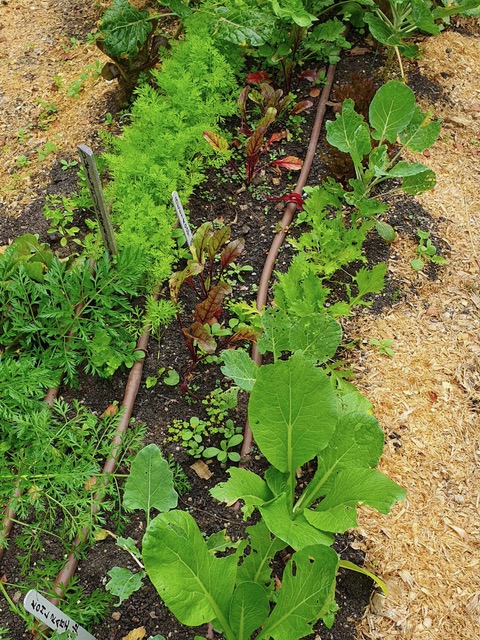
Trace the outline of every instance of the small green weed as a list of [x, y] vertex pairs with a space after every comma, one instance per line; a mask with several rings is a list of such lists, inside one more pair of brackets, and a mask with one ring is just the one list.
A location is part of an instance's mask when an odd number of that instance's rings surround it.
[[448, 264], [448, 260], [442, 256], [437, 255], [437, 249], [431, 240], [429, 231], [425, 232], [417, 228], [417, 233], [419, 237], [419, 243], [417, 249], [418, 257], [410, 262], [411, 267], [416, 271], [422, 270], [426, 261], [436, 264]]

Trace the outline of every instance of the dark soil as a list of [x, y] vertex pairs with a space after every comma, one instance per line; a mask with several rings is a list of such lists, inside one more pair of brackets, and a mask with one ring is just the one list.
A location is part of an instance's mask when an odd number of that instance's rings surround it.
[[[190, 381], [191, 396], [183, 395], [180, 385], [172, 387], [160, 384], [149, 390], [142, 384], [134, 409], [135, 420], [146, 425], [145, 443], [156, 443], [173, 455], [188, 476], [192, 489], [181, 498], [180, 507], [191, 511], [203, 532], [209, 534], [224, 528], [233, 539], [241, 537], [245, 525], [238, 513], [213, 500], [207, 490], [226, 478], [226, 470], [218, 463], [211, 463], [212, 478], [208, 481], [200, 479], [189, 467], [193, 462], [177, 444], [167, 441], [166, 426], [176, 418], [187, 420], [192, 416], [205, 417], [202, 401], [215, 386], [226, 384], [216, 365], [198, 365]], [[267, 172], [252, 189], [242, 189], [225, 168], [211, 172], [208, 178], [189, 203], [191, 226], [196, 229], [203, 221], [218, 219], [232, 227], [232, 236], [245, 238], [245, 251], [239, 262], [254, 267], [235, 288], [235, 295], [252, 301], [265, 258], [275, 231], [281, 208], [263, 194], [278, 196], [293, 190], [294, 174]], [[112, 606], [104, 622], [91, 626], [91, 632], [100, 640], [119, 640], [134, 628], [144, 626], [148, 635], [162, 634], [167, 638], [193, 639], [197, 633], [205, 633], [205, 629], [193, 630], [182, 627], [166, 610], [152, 586], [148, 584], [119, 607]], [[350, 640], [355, 638], [355, 621], [362, 617], [372, 592], [372, 580], [359, 574], [342, 570], [338, 578], [336, 598], [340, 608], [333, 628], [327, 631], [320, 623], [315, 629], [323, 640]], [[0, 244], [4, 244], [25, 232], [39, 233], [42, 240], [46, 240], [48, 226], [41, 213], [46, 193], [68, 194], [76, 186], [74, 172], [63, 172], [56, 166], [51, 175], [51, 183], [35, 203], [17, 219], [1, 218]], [[108, 538], [89, 549], [76, 574], [87, 595], [106, 584], [108, 571], [115, 566], [125, 566], [135, 570], [134, 562]], [[160, 343], [151, 338], [143, 376], [155, 376], [160, 367], [172, 367], [182, 375], [188, 368], [188, 353], [177, 327], [172, 325], [165, 332]], [[82, 375], [78, 391], [62, 390], [65, 399], [80, 398], [94, 411], [100, 413], [112, 402], [122, 398], [127, 376], [123, 372], [107, 382]], [[332, 99], [342, 86], [351, 82], [352, 73], [373, 76], [375, 85], [378, 60], [373, 52], [355, 56], [345, 56], [339, 67]], [[411, 231], [430, 222], [428, 214], [407, 198], [396, 201], [388, 218], [393, 225]], [[390, 248], [373, 233], [364, 248], [370, 264], [388, 260]], [[284, 147], [285, 153], [304, 156], [314, 112], [313, 108], [306, 118], [302, 133]], [[5, 574], [7, 581], [16, 582], [18, 574], [14, 528], [13, 541], [2, 562], [0, 575]], [[351, 547], [355, 535], [346, 535], [338, 538], [335, 546], [343, 558], [363, 565], [363, 554]], [[1, 623], [10, 627], [13, 640], [29, 637], [19, 617], [2, 610]], [[128, 516], [123, 534], [141, 542], [146, 523], [139, 515]], [[317, 185], [329, 172], [318, 153], [308, 184]], [[386, 290], [373, 307], [374, 311], [391, 302], [397, 283], [389, 283]], [[245, 424], [246, 401], [242, 398], [232, 417], [237, 425]], [[287, 243], [280, 253], [277, 268], [281, 270], [287, 267], [292, 252]], [[254, 450], [248, 461], [248, 467], [255, 471], [263, 465]], [[58, 549], [52, 553], [60, 558], [62, 551]], [[327, 147], [322, 138], [320, 150]]]

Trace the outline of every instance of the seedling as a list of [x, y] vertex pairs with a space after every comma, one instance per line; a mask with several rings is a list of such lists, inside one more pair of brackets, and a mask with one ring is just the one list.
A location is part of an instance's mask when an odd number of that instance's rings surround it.
[[49, 156], [57, 150], [57, 148], [56, 144], [50, 141], [47, 141], [42, 149], [42, 147], [41, 147], [37, 150], [38, 158], [39, 161], [42, 162]]
[[70, 169], [78, 166], [78, 161], [69, 161], [65, 159], [61, 159], [60, 162], [60, 166], [61, 164], [62, 171], [66, 171]]
[[377, 347], [378, 352], [381, 354], [386, 355], [392, 358], [394, 354], [394, 350], [391, 348], [394, 342], [393, 340], [389, 339], [383, 339], [379, 340], [375, 338], [369, 339], [369, 343]]
[[419, 257], [411, 261], [410, 266], [416, 271], [422, 270], [426, 261], [436, 264], [448, 264], [448, 260], [442, 256], [437, 254], [437, 249], [430, 239], [430, 231], [425, 232], [417, 228], [417, 233], [419, 237], [419, 243], [417, 249], [417, 253]]

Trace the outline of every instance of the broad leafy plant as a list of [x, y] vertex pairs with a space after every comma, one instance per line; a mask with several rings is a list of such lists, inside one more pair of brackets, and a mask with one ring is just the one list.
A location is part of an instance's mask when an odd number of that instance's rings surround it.
[[[330, 547], [335, 534], [356, 526], [356, 504], [364, 502], [386, 514], [394, 502], [404, 497], [404, 490], [375, 469], [383, 447], [383, 433], [373, 415], [364, 412], [365, 400], [354, 388], [338, 396], [321, 365], [333, 357], [341, 338], [341, 330], [337, 322], [326, 316], [311, 316], [293, 322], [283, 313], [273, 309], [264, 314], [264, 334], [259, 341], [259, 350], [273, 354], [273, 364], [257, 367], [243, 351], [224, 352], [224, 373], [251, 394], [248, 408], [249, 418], [257, 445], [270, 464], [263, 477], [245, 469], [230, 468], [230, 479], [211, 490], [213, 496], [230, 504], [241, 499], [246, 518], [257, 508], [261, 518], [255, 525], [247, 527], [244, 538], [234, 545], [220, 532], [205, 540], [193, 517], [182, 511], [163, 513], [150, 520], [142, 545], [142, 567], [168, 607], [183, 625], [197, 626], [210, 622], [228, 640], [269, 639], [294, 640], [307, 636], [320, 618], [330, 627], [337, 609], [334, 599], [336, 573], [340, 566], [352, 568], [351, 563], [342, 561]], [[132, 466], [130, 487], [142, 484], [142, 494], [156, 490], [170, 495], [171, 481], [153, 482], [154, 465], [144, 463]], [[271, 566], [277, 553], [288, 546], [294, 550], [281, 576], [274, 576]], [[298, 486], [299, 469], [307, 463], [316, 464], [316, 470], [310, 481]], [[153, 502], [147, 497], [132, 503], [126, 486], [125, 504], [149, 512]], [[148, 455], [160, 455], [151, 444]], [[281, 587], [275, 591], [275, 578], [280, 578]], [[160, 507], [165, 510], [165, 503], [159, 498]], [[136, 583], [128, 578], [126, 585]]]

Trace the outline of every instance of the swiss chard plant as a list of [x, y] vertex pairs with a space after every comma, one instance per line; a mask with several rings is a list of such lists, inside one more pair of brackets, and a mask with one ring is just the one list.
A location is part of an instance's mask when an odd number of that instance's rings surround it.
[[[231, 230], [227, 225], [214, 229], [213, 223], [205, 222], [194, 234], [190, 249], [191, 257], [182, 271], [174, 273], [170, 279], [170, 289], [171, 299], [178, 309], [177, 318], [187, 347], [191, 357], [191, 365], [185, 377], [184, 382], [188, 380], [189, 374], [199, 360], [241, 340], [255, 340], [257, 333], [245, 325], [232, 330], [228, 327], [222, 327], [221, 320], [225, 298], [232, 292], [232, 287], [224, 279], [229, 265], [235, 262], [245, 248], [243, 239], [230, 240]], [[186, 285], [192, 290], [198, 300], [193, 312], [193, 321], [186, 320], [180, 309], [180, 293]]]
[[167, 45], [166, 39], [155, 34], [158, 23], [158, 17], [152, 17], [148, 10], [137, 11], [127, 0], [113, 0], [112, 6], [106, 11], [99, 24], [100, 37], [96, 41], [97, 47], [114, 62], [105, 63], [102, 72], [102, 76], [109, 80], [117, 77], [126, 97], [129, 98], [138, 82], [141, 73], [155, 66], [159, 59], [160, 44]]
[[[268, 167], [276, 167], [291, 170], [301, 170], [303, 162], [295, 156], [286, 156], [277, 158], [261, 164], [261, 159], [271, 148], [273, 144], [287, 138], [288, 134], [286, 130], [269, 133], [271, 126], [288, 110], [291, 115], [295, 115], [311, 107], [313, 103], [309, 99], [293, 104], [293, 95], [289, 94], [285, 95], [282, 89], [275, 89], [272, 85], [269, 77], [264, 71], [247, 75], [247, 84], [242, 90], [238, 99], [238, 104], [241, 120], [239, 128], [239, 136], [234, 139], [231, 144], [224, 137], [213, 131], [205, 131], [203, 137], [218, 154], [229, 160], [230, 164], [237, 173], [241, 174], [246, 186], [250, 185], [255, 176]], [[232, 147], [236, 149], [242, 148], [246, 157], [245, 167], [243, 171], [239, 170], [231, 158], [232, 152]], [[258, 108], [252, 110], [248, 109], [249, 102]], [[256, 84], [258, 88], [251, 87]]]
[[[258, 343], [260, 351], [272, 353], [273, 364], [257, 367], [244, 351], [224, 351], [224, 373], [250, 394], [248, 415], [257, 445], [270, 464], [263, 477], [245, 469], [230, 468], [230, 479], [211, 490], [213, 496], [230, 504], [242, 499], [246, 518], [256, 509], [260, 512], [260, 521], [246, 529], [244, 538], [234, 544], [221, 532], [205, 539], [190, 513], [173, 510], [150, 519], [142, 545], [141, 569], [147, 574], [167, 606], [182, 624], [195, 627], [209, 622], [227, 640], [294, 640], [307, 636], [319, 618], [331, 627], [337, 607], [334, 601], [336, 573], [340, 566], [371, 573], [342, 560], [330, 547], [336, 534], [356, 526], [357, 503], [365, 503], [385, 513], [406, 494], [404, 490], [375, 468], [383, 448], [383, 432], [373, 416], [366, 412], [370, 405], [351, 384], [338, 395], [322, 365], [332, 358], [341, 340], [341, 329], [337, 322], [327, 316], [314, 315], [293, 321], [275, 308], [264, 313], [264, 333]], [[161, 495], [171, 496], [171, 480], [152, 482], [156, 467], [166, 469], [154, 444], [138, 456], [138, 465], [134, 463], [125, 494], [125, 505], [130, 508], [142, 508], [149, 514], [152, 507], [165, 511], [174, 505], [174, 499], [163, 500]], [[276, 554], [288, 546], [294, 550], [281, 575], [276, 575], [272, 567]], [[139, 581], [128, 576], [115, 583], [118, 592]], [[307, 464], [316, 466], [315, 472], [298, 483], [301, 468]], [[157, 466], [140, 460], [140, 455], [157, 457]], [[148, 496], [155, 492], [155, 502]]]

